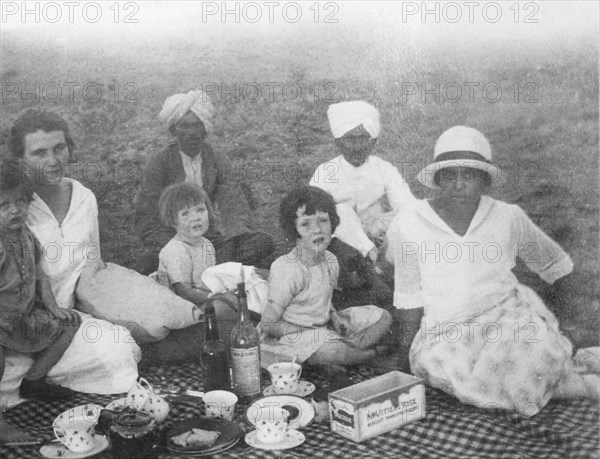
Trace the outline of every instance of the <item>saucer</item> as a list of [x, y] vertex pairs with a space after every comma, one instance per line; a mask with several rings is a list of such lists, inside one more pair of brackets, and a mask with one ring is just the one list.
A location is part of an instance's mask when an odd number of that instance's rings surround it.
[[[286, 394], [284, 395], [292, 395], [300, 397], [305, 397], [313, 393], [315, 389], [315, 385], [307, 381], [301, 380], [298, 382], [298, 386], [296, 391], [292, 393]], [[281, 395], [276, 393], [273, 386], [269, 385], [264, 389], [263, 394], [266, 396]]]
[[305, 435], [296, 430], [288, 429], [283, 440], [277, 443], [264, 443], [258, 440], [256, 430], [255, 430], [245, 435], [245, 440], [247, 444], [253, 447], [266, 450], [283, 450], [293, 448], [302, 444], [305, 440]]
[[254, 425], [261, 412], [261, 408], [266, 407], [277, 407], [285, 409], [291, 413], [288, 419], [288, 425], [289, 429], [300, 429], [307, 426], [314, 420], [315, 414], [315, 410], [313, 405], [303, 398], [292, 395], [276, 395], [261, 398], [252, 403], [248, 408], [246, 412], [246, 418], [250, 424]]
[[101, 435], [96, 434], [94, 438], [96, 445], [90, 451], [84, 452], [71, 452], [66, 446], [61, 443], [51, 443], [43, 445], [40, 449], [39, 452], [43, 457], [51, 459], [80, 459], [90, 457], [100, 453], [108, 448], [109, 442], [107, 438]]

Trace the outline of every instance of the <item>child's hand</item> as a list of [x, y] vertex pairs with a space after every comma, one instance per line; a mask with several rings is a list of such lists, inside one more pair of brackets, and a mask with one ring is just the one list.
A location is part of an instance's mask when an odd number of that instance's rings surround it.
[[341, 316], [336, 312], [332, 312], [331, 315], [331, 319], [330, 319], [334, 329], [339, 335], [343, 337], [347, 337], [349, 333], [350, 327], [350, 323], [349, 319]]

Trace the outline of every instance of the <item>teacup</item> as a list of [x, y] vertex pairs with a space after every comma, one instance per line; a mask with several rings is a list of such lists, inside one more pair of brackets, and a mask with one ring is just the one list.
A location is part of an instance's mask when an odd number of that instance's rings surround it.
[[276, 394], [292, 394], [296, 392], [298, 388], [298, 384], [302, 370], [302, 366], [296, 363], [288, 362], [280, 362], [270, 365], [267, 369], [270, 373], [273, 389]]
[[126, 399], [126, 406], [133, 406], [140, 411], [146, 402], [154, 392], [149, 382], [145, 378], [140, 378], [129, 390]]
[[254, 424], [256, 429], [256, 436], [258, 441], [267, 444], [273, 444], [281, 442], [284, 439], [288, 424], [287, 418], [289, 413], [284, 409], [273, 406], [263, 406], [260, 410]]
[[153, 393], [146, 401], [142, 407], [141, 410], [146, 412], [152, 416], [157, 424], [161, 424], [165, 419], [170, 411], [170, 407], [168, 403], [165, 399], [160, 396]]
[[230, 421], [233, 419], [235, 408], [238, 398], [236, 395], [230, 392], [221, 390], [214, 390], [206, 393], [203, 397], [203, 401], [205, 405], [206, 417], [215, 417], [224, 419]]
[[56, 438], [62, 443], [71, 451], [75, 453], [84, 453], [92, 450], [95, 446], [95, 427], [98, 421], [102, 407], [94, 404], [87, 404], [72, 408], [62, 413], [54, 420], [52, 425]]
[[158, 424], [162, 423], [169, 413], [169, 406], [165, 399], [156, 394], [148, 381], [141, 377], [138, 382], [131, 387], [126, 398], [125, 406], [133, 406], [138, 410], [147, 412], [153, 417]]

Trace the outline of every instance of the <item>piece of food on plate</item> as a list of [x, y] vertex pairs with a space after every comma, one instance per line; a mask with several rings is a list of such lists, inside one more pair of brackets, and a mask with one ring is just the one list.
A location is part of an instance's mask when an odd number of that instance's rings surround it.
[[217, 431], [210, 431], [197, 428], [193, 428], [193, 429], [176, 436], [171, 437], [171, 441], [176, 445], [184, 448], [193, 447], [208, 447], [215, 443], [221, 433]]
[[281, 408], [289, 413], [288, 418], [287, 417], [288, 422], [292, 421], [296, 419], [300, 413], [299, 409], [297, 407], [290, 405], [285, 405], [281, 407]]

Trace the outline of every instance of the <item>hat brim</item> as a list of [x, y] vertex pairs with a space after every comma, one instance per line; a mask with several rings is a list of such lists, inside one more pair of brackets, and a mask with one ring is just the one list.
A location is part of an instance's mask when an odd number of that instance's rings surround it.
[[504, 182], [504, 176], [501, 169], [496, 164], [470, 159], [454, 159], [431, 163], [425, 167], [418, 173], [417, 178], [421, 183], [429, 188], [436, 189], [440, 188], [434, 181], [434, 176], [439, 170], [452, 167], [464, 167], [477, 169], [488, 173], [491, 179], [492, 186], [498, 186]]

